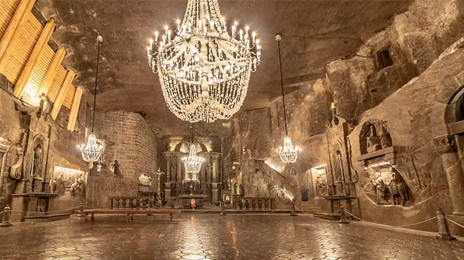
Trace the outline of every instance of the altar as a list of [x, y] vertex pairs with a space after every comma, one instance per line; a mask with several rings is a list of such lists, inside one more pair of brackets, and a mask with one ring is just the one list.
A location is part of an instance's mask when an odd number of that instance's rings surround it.
[[182, 202], [182, 207], [185, 208], [192, 208], [192, 205], [195, 205], [195, 208], [202, 208], [204, 205], [205, 200], [207, 199], [207, 195], [195, 194], [184, 194], [179, 196]]
[[192, 199], [194, 199], [197, 208], [202, 207], [207, 203], [218, 205], [221, 197], [222, 183], [222, 173], [220, 165], [220, 153], [212, 151], [206, 147], [203, 143], [196, 143], [197, 147], [197, 155], [204, 158], [204, 162], [199, 173], [195, 176], [190, 176], [185, 173], [185, 167], [181, 160], [188, 155], [190, 140], [183, 140], [178, 143], [170, 150], [163, 152], [166, 164], [165, 170], [166, 174], [162, 180], [165, 194], [165, 201], [168, 205], [189, 208], [191, 208]]

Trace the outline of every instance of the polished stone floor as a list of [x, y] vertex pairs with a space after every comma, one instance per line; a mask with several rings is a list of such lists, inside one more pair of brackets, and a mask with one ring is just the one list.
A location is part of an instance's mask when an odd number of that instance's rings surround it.
[[333, 222], [315, 219], [308, 215], [293, 217], [282, 215], [236, 215], [230, 214], [224, 217], [210, 214], [181, 214], [173, 223], [169, 223], [166, 216], [136, 216], [134, 223], [127, 223], [124, 216], [96, 216], [96, 222], [85, 222], [75, 217], [68, 219], [52, 222], [15, 224], [12, 228], [0, 228], [0, 259], [248, 259], [449, 259], [464, 259], [464, 243], [459, 241], [451, 242], [442, 241], [430, 236], [408, 232], [394, 230], [358, 223], [343, 225]]

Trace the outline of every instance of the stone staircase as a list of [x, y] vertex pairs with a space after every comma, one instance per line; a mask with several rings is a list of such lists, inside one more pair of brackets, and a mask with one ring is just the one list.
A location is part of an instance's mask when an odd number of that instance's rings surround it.
[[340, 214], [336, 213], [330, 213], [325, 211], [320, 207], [312, 204], [311, 201], [307, 201], [309, 202], [302, 202], [300, 209], [306, 213], [311, 214], [315, 215], [313, 216], [315, 217], [328, 220], [339, 220], [340, 218]]
[[310, 201], [303, 201], [300, 206], [299, 208], [306, 213], [311, 214], [318, 214], [323, 212], [323, 210], [318, 206], [313, 205]]

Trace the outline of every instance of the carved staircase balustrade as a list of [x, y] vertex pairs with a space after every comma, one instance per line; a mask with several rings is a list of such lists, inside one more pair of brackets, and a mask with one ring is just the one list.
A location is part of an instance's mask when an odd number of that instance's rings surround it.
[[272, 211], [274, 203], [273, 204], [273, 199], [269, 197], [245, 197], [235, 196], [234, 198], [234, 202], [233, 204], [235, 209], [239, 210], [250, 211]]

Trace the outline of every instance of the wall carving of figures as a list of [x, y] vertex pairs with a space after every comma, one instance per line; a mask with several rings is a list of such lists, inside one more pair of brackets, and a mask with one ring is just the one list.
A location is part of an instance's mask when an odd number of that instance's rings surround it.
[[372, 184], [372, 189], [373, 193], [368, 194], [371, 198], [375, 200], [378, 204], [383, 204], [400, 205], [404, 206], [408, 204], [411, 200], [409, 189], [406, 183], [401, 175], [397, 169], [393, 166], [389, 164], [381, 164], [383, 165], [373, 166], [367, 167], [367, 171], [369, 175], [370, 180]]
[[361, 154], [365, 154], [377, 151], [385, 148], [392, 147], [393, 145], [392, 139], [385, 121], [377, 120], [370, 120], [363, 124], [360, 134], [359, 140], [360, 144], [360, 148]]
[[327, 171], [327, 167], [325, 164], [320, 166], [312, 168], [310, 172], [311, 172], [312, 176], [314, 193], [315, 197], [320, 198], [324, 198], [324, 197], [329, 195], [328, 192], [328, 186]]
[[152, 181], [152, 177], [151, 177], [147, 174], [143, 173], [141, 174], [140, 174], [138, 179], [139, 181], [139, 185], [151, 186], [153, 185]]
[[56, 194], [63, 196], [71, 196], [75, 198], [80, 197], [84, 197], [85, 195], [86, 179], [86, 175], [84, 171], [72, 169], [57, 166], [54, 167], [52, 184], [52, 191]]

